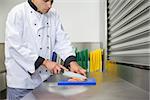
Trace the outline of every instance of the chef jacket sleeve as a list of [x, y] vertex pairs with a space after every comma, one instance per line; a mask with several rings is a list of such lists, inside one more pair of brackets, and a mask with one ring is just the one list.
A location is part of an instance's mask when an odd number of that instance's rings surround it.
[[[38, 58], [38, 55], [36, 53], [29, 49], [26, 43], [27, 42], [22, 39], [23, 32], [24, 22], [21, 12], [11, 11], [8, 15], [6, 23], [6, 37], [5, 41], [7, 50], [7, 52], [6, 52], [8, 59], [9, 57], [14, 59], [22, 68], [31, 73], [34, 73], [35, 71], [35, 63]], [[7, 54], [8, 53], [10, 54]]]

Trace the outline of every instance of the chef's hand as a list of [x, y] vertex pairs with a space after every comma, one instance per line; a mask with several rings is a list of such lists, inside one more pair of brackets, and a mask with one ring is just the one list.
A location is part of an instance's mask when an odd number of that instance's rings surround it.
[[61, 68], [67, 71], [69, 70], [67, 69], [63, 66], [55, 62], [48, 60], [44, 60], [43, 64], [48, 70], [54, 74], [59, 74], [61, 70]]
[[86, 70], [80, 67], [78, 63], [76, 61], [72, 61], [71, 63], [70, 61], [70, 71], [81, 74], [85, 76], [86, 76]]

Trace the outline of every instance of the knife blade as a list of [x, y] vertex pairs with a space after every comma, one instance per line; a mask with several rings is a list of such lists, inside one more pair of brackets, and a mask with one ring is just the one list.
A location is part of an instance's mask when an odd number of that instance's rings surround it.
[[65, 71], [64, 69], [61, 69], [61, 74], [64, 76], [71, 78], [78, 78], [82, 80], [84, 79], [84, 80], [88, 79], [86, 77], [80, 74], [69, 71]]

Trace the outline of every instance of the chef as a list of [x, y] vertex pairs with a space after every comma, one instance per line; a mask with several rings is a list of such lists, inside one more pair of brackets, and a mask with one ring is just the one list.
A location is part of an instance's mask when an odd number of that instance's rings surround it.
[[[68, 70], [65, 68], [69, 68], [72, 72], [79, 73], [83, 75], [85, 75], [85, 70], [83, 69], [77, 64], [75, 54], [73, 50], [67, 34], [65, 33], [61, 22], [59, 16], [56, 11], [52, 8], [53, 0], [29, 0], [27, 1], [22, 3], [14, 7], [8, 14], [6, 25], [5, 51], [5, 63], [7, 71], [7, 99], [10, 100], [19, 100], [26, 95], [26, 94], [39, 85], [51, 75], [60, 73], [61, 68]], [[54, 51], [63, 59], [65, 67], [51, 60], [52, 52]]]

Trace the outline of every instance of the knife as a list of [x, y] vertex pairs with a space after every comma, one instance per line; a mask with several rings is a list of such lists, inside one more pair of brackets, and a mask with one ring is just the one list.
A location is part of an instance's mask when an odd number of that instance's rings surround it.
[[85, 80], [88, 78], [80, 74], [69, 71], [65, 71], [65, 70], [61, 68], [61, 72], [60, 73], [64, 76], [71, 78], [78, 78], [82, 80], [84, 79]]

